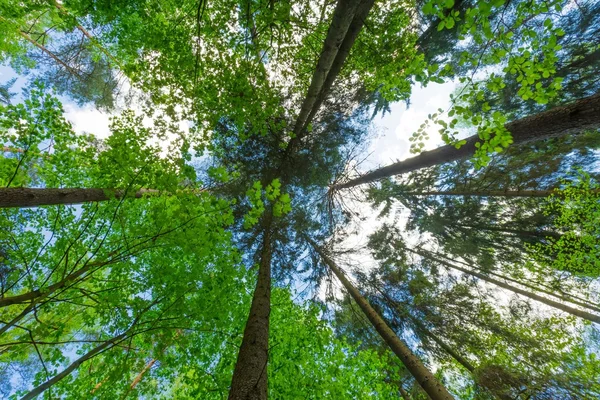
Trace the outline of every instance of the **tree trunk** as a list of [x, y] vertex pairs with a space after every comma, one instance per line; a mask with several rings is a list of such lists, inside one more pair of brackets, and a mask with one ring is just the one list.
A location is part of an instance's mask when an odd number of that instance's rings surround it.
[[317, 97], [310, 113], [300, 131], [303, 131], [314, 117], [330, 90], [336, 78], [340, 72], [351, 49], [362, 28], [369, 13], [374, 4], [374, 0], [362, 0], [358, 6], [355, 14], [342, 43], [338, 51], [334, 61], [328, 73], [322, 88]]
[[[22, 188], [11, 187], [7, 188], [0, 188], [0, 208], [20, 207], [18, 208], [54, 205], [61, 205], [80, 204], [90, 202], [106, 201], [115, 198], [121, 198], [128, 194], [124, 190], [93, 188]], [[161, 192], [153, 189], [141, 189], [132, 194], [134, 198], [142, 198], [144, 195], [157, 194]]]
[[[504, 126], [512, 135], [514, 145], [520, 144], [532, 141], [543, 140], [566, 135], [579, 133], [584, 130], [591, 130], [600, 128], [600, 93], [596, 95], [582, 99], [568, 105], [562, 106], [508, 123]], [[468, 138], [466, 143], [458, 149], [451, 145], [446, 145], [433, 150], [424, 152], [417, 156], [383, 167], [341, 184], [332, 186], [331, 190], [336, 190], [353, 187], [358, 185], [436, 165], [461, 159], [472, 156], [478, 148], [474, 145], [480, 141], [478, 134]]]
[[[563, 292], [560, 294], [532, 285], [528, 283], [517, 280], [508, 276], [501, 275], [492, 271], [482, 272], [483, 274], [494, 276], [505, 281], [509, 281], [528, 288], [557, 298], [563, 301], [568, 302], [593, 311], [600, 312], [600, 307], [590, 302], [583, 298], [578, 297], [568, 293]], [[453, 261], [470, 266], [469, 268], [481, 271], [480, 269], [470, 264], [456, 260]], [[444, 254], [435, 253], [435, 256], [448, 259]], [[541, 286], [550, 287], [548, 286], [538, 282]]]
[[318, 96], [322, 91], [325, 81], [337, 55], [340, 47], [352, 22], [360, 0], [338, 0], [328, 32], [315, 70], [310, 85], [294, 127], [294, 133], [297, 137], [308, 122], [308, 117], [316, 102]]
[[467, 360], [459, 354], [436, 335], [426, 328], [424, 324], [407, 311], [403, 310], [395, 300], [390, 297], [382, 290], [375, 286], [378, 292], [400, 312], [401, 316], [405, 316], [409, 318], [418, 329], [425, 335], [429, 337], [441, 348], [445, 351], [460, 364], [471, 373], [475, 370], [475, 367]]
[[268, 343], [271, 288], [271, 265], [272, 251], [271, 224], [270, 219], [265, 226], [257, 282], [250, 310], [232, 379], [228, 400], [264, 400], [268, 398], [267, 368], [269, 347]]
[[396, 335], [393, 331], [377, 313], [360, 293], [348, 280], [343, 273], [331, 259], [315, 244], [311, 242], [312, 245], [326, 265], [328, 266], [341, 282], [362, 310], [382, 338], [399, 358], [420, 385], [430, 397], [433, 400], [446, 400], [454, 398], [426, 367], [421, 361]]
[[537, 301], [544, 304], [575, 316], [600, 324], [600, 316], [581, 310], [574, 308], [526, 290], [521, 289], [478, 272], [466, 269], [448, 262], [436, 258], [426, 252], [407, 248], [407, 250], [413, 253], [432, 260], [456, 270], [475, 277], [487, 282]]
[[96, 347], [72, 363], [64, 370], [49, 380], [35, 388], [20, 399], [23, 400], [28, 400], [33, 399], [42, 394], [46, 390], [69, 375], [86, 361], [94, 357], [94, 356], [111, 347], [116, 343], [126, 338], [128, 334], [128, 332], [123, 333], [123, 334], [116, 336]]

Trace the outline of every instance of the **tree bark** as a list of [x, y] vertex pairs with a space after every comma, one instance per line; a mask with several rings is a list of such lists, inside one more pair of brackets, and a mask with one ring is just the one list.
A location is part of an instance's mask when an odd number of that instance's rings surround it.
[[[562, 106], [508, 123], [504, 126], [512, 135], [514, 145], [540, 140], [545, 140], [556, 137], [578, 133], [584, 130], [598, 129], [600, 125], [600, 93], [596, 95], [582, 99], [568, 105]], [[466, 158], [473, 155], [478, 148], [474, 145], [480, 141], [478, 134], [466, 139], [466, 143], [458, 149], [451, 145], [446, 145], [433, 150], [424, 152], [417, 156], [369, 172], [359, 177], [338, 185], [333, 185], [331, 189], [336, 190], [353, 187], [358, 185], [436, 165]]]
[[[123, 190], [96, 188], [22, 188], [11, 187], [7, 188], [0, 188], [0, 208], [6, 208], [17, 207], [21, 208], [28, 207], [34, 207], [52, 205], [65, 205], [104, 201], [110, 200], [114, 198], [122, 198], [127, 193]], [[141, 189], [133, 193], [133, 197], [140, 198], [146, 195], [157, 194], [161, 192], [153, 189]]]
[[330, 69], [328, 73], [322, 88], [317, 97], [310, 113], [300, 131], [303, 131], [314, 117], [330, 90], [336, 78], [339, 74], [352, 47], [361, 30], [370, 11], [374, 4], [374, 0], [362, 0], [358, 6], [356, 12]]
[[123, 333], [123, 334], [116, 336], [96, 347], [72, 363], [61, 372], [42, 384], [38, 386], [21, 398], [21, 400], [28, 400], [33, 399], [42, 394], [46, 390], [69, 375], [86, 361], [103, 351], [111, 347], [116, 343], [127, 337], [128, 332]]
[[341, 45], [351, 24], [360, 0], [338, 0], [322, 51], [319, 58], [307, 95], [303, 103], [294, 127], [294, 133], [297, 137], [308, 122], [308, 117], [314, 106], [317, 100], [318, 95], [322, 92], [323, 86]]
[[438, 259], [427, 253], [419, 250], [415, 250], [408, 248], [406, 249], [413, 253], [432, 260], [463, 273], [476, 277], [482, 280], [526, 297], [575, 316], [600, 324], [600, 316], [581, 310], [569, 306], [547, 298], [526, 290], [524, 290], [488, 276], [484, 274], [458, 266], [446, 261]]
[[267, 368], [269, 347], [268, 341], [269, 337], [269, 327], [271, 284], [271, 269], [272, 249], [271, 224], [270, 219], [265, 226], [259, 267], [257, 284], [255, 289], [248, 319], [245, 327], [244, 334], [233, 375], [228, 400], [264, 400], [268, 398]]
[[377, 313], [360, 293], [350, 282], [336, 265], [316, 244], [311, 242], [312, 246], [324, 262], [338, 278], [362, 310], [382, 338], [399, 358], [420, 385], [430, 397], [433, 400], [446, 400], [454, 398], [447, 390], [424, 365], [421, 361], [398, 337], [393, 331]]

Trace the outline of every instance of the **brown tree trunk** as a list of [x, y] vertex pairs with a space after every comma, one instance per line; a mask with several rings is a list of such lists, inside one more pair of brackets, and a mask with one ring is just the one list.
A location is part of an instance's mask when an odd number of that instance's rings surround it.
[[451, 268], [478, 278], [482, 280], [526, 297], [575, 316], [600, 324], [600, 316], [581, 310], [574, 308], [523, 289], [511, 285], [476, 271], [466, 269], [443, 260], [438, 259], [434, 257], [426, 252], [407, 248], [407, 250], [413, 253], [432, 260]]
[[436, 335], [426, 328], [424, 324], [416, 318], [411, 315], [407, 310], [403, 310], [397, 302], [376, 286], [375, 286], [378, 292], [399, 311], [401, 316], [405, 316], [409, 318], [418, 329], [420, 331], [425, 335], [429, 337], [441, 348], [466, 369], [470, 372], [474, 372], [475, 368], [471, 363], [459, 354]]
[[232, 379], [228, 400], [265, 400], [268, 396], [268, 389], [267, 374], [270, 306], [271, 288], [271, 269], [272, 249], [271, 224], [270, 219], [265, 226], [257, 281], [250, 310]]
[[[115, 198], [121, 198], [127, 194], [124, 190], [93, 188], [22, 188], [11, 187], [7, 188], [0, 188], [0, 208], [20, 207], [18, 208], [54, 205], [61, 205], [80, 204], [90, 202], [106, 201]], [[132, 194], [134, 198], [140, 198], [146, 195], [157, 194], [161, 192], [153, 189], [141, 189]]]
[[369, 13], [374, 4], [374, 0], [362, 0], [358, 6], [356, 12], [332, 65], [328, 73], [322, 88], [317, 97], [310, 113], [300, 131], [304, 130], [314, 117], [330, 90], [336, 78], [340, 72], [351, 49], [362, 28]]
[[367, 301], [353, 285], [348, 280], [343, 273], [331, 259], [315, 244], [311, 243], [313, 247], [327, 266], [328, 266], [341, 282], [362, 310], [382, 338], [399, 358], [413, 376], [417, 382], [433, 400], [446, 400], [454, 398], [446, 389], [425, 366], [417, 356], [404, 344], [370, 305]]
[[[596, 95], [579, 100], [567, 105], [559, 107], [508, 123], [504, 126], [512, 135], [514, 145], [577, 133], [586, 130], [598, 129], [600, 125], [600, 93]], [[469, 157], [473, 155], [478, 148], [474, 145], [480, 141], [478, 134], [466, 139], [467, 143], [458, 149], [451, 145], [446, 145], [433, 150], [424, 152], [417, 156], [372, 171], [341, 184], [332, 186], [332, 191], [351, 187], [408, 172]]]
[[308, 122], [308, 117], [314, 106], [317, 100], [318, 95], [322, 92], [323, 86], [341, 45], [351, 24], [360, 0], [338, 0], [322, 51], [312, 78], [311, 83], [297, 119], [294, 128], [294, 133], [297, 137]]

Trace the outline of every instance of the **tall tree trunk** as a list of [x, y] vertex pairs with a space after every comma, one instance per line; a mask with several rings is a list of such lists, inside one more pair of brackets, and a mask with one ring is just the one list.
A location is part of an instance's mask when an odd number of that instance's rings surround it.
[[[600, 125], [600, 93], [596, 95], [582, 99], [568, 105], [562, 106], [508, 123], [504, 126], [512, 135], [514, 145], [577, 133], [586, 130], [598, 129]], [[462, 159], [473, 155], [478, 148], [474, 145], [480, 141], [478, 134], [468, 138], [466, 143], [458, 149], [451, 145], [446, 145], [433, 150], [424, 152], [417, 156], [372, 171], [341, 184], [332, 186], [331, 190], [336, 190], [353, 187], [358, 185], [436, 165]]]
[[374, 285], [378, 292], [400, 312], [401, 316], [405, 316], [409, 318], [418, 329], [420, 331], [425, 335], [429, 337], [441, 348], [472, 374], [475, 369], [475, 367], [466, 359], [459, 354], [436, 335], [428, 329], [427, 329], [423, 323], [413, 316], [406, 310], [405, 310], [393, 299], [382, 290], [378, 286]]
[[272, 249], [271, 222], [270, 217], [265, 226], [258, 273], [258, 278], [250, 310], [232, 379], [231, 388], [229, 394], [229, 400], [265, 400], [268, 396], [268, 388], [267, 375], [269, 327], [271, 287], [271, 269]]
[[362, 310], [382, 338], [399, 358], [420, 385], [430, 397], [433, 400], [446, 400], [454, 398], [447, 390], [424, 365], [421, 361], [398, 337], [393, 331], [377, 313], [360, 293], [350, 282], [336, 265], [316, 244], [311, 242], [312, 246], [324, 262], [338, 278]]
[[334, 61], [328, 73], [322, 88], [317, 97], [310, 113], [300, 131], [304, 130], [314, 117], [330, 90], [336, 78], [340, 72], [351, 49], [362, 28], [369, 13], [374, 4], [374, 0], [362, 0], [358, 6], [355, 14], [342, 43], [338, 51]]
[[[126, 195], [126, 191], [113, 189], [91, 188], [24, 188], [11, 187], [7, 188], [0, 188], [0, 208], [20, 207], [18, 208], [54, 205], [66, 205], [105, 201], [115, 198], [121, 198]], [[140, 198], [146, 195], [157, 194], [161, 192], [153, 189], [141, 189], [133, 193], [133, 197]]]
[[73, 362], [61, 372], [42, 384], [38, 386], [21, 398], [21, 400], [28, 400], [33, 399], [42, 394], [46, 390], [69, 375], [83, 363], [105, 350], [110, 348], [127, 337], [129, 331], [117, 336], [116, 336], [109, 340], [104, 342]]
[[352, 22], [360, 0], [338, 0], [328, 32], [315, 70], [312, 78], [311, 83], [297, 119], [293, 131], [296, 136], [299, 136], [302, 129], [308, 122], [308, 117], [316, 102], [318, 96], [322, 91], [327, 76], [333, 64], [340, 47]]
[[[565, 302], [569, 302], [575, 305], [600, 313], [600, 307], [592, 303], [587, 300], [568, 293], [562, 292], [559, 294], [531, 284], [517, 280], [508, 276], [501, 275], [492, 271], [483, 271], [469, 263], [465, 263], [457, 260], [450, 260], [444, 255], [439, 253], [435, 253], [435, 257], [441, 257], [449, 261], [458, 262], [462, 264], [468, 265], [470, 269], [476, 270], [489, 276], [494, 276], [505, 281], [509, 281], [519, 285], [541, 293], [555, 297]], [[544, 284], [540, 283], [538, 284], [542, 285]]]
[[413, 253], [437, 262], [453, 269], [478, 278], [482, 280], [526, 297], [575, 316], [600, 324], [600, 316], [581, 310], [569, 306], [547, 298], [526, 290], [514, 286], [473, 270], [469, 270], [446, 261], [438, 259], [427, 252], [408, 248], [407, 250]]
[[[510, 198], [515, 197], [540, 197], [544, 198], [552, 195], [561, 196], [562, 192], [555, 190], [519, 190], [515, 191], [507, 190], [485, 190], [481, 191], [461, 190], [455, 190], [451, 191], [434, 191], [412, 192], [404, 192], [400, 191], [396, 194], [403, 196], [443, 196], [488, 197], [506, 197]], [[600, 189], [591, 189], [590, 193], [600, 193]]]

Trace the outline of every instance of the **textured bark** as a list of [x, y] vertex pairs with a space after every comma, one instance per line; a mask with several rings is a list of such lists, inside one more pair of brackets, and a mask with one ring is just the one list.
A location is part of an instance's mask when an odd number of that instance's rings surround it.
[[356, 12], [332, 65], [328, 73], [322, 88], [317, 97], [310, 113], [300, 131], [303, 131], [312, 120], [328, 94], [336, 78], [339, 74], [352, 47], [361, 30], [370, 11], [374, 4], [374, 0], [362, 0], [357, 8]]
[[[521, 197], [528, 198], [540, 197], [544, 198], [552, 195], [561, 196], [563, 192], [555, 190], [519, 190], [515, 191], [509, 190], [485, 190], [481, 191], [459, 190], [454, 191], [435, 191], [413, 192], [404, 192], [400, 191], [396, 194], [407, 196], [462, 196], [469, 197], [467, 196], [476, 197]], [[590, 193], [600, 193], [600, 189], [591, 189]]]
[[350, 282], [336, 265], [316, 244], [312, 243], [314, 248], [325, 263], [339, 279], [383, 339], [398, 357], [413, 376], [417, 382], [433, 400], [446, 400], [454, 398], [447, 390], [424, 365], [421, 361], [398, 337], [393, 331], [377, 313], [360, 293]]
[[43, 392], [69, 375], [86, 361], [103, 351], [111, 347], [116, 343], [126, 338], [129, 333], [123, 333], [123, 334], [116, 336], [96, 347], [69, 365], [67, 368], [44, 383], [38, 386], [21, 398], [21, 400], [28, 400], [33, 399], [42, 394]]
[[271, 266], [272, 250], [271, 225], [269, 221], [265, 226], [259, 267], [257, 284], [254, 292], [253, 299], [233, 375], [229, 396], [229, 400], [265, 400], [268, 396], [267, 367], [268, 359], [268, 350], [271, 285]]
[[[568, 105], [557, 107], [550, 110], [508, 123], [504, 126], [512, 135], [514, 146], [532, 141], [543, 140], [600, 128], [600, 93], [590, 97], [582, 99]], [[350, 188], [358, 185], [436, 165], [466, 158], [472, 156], [478, 148], [474, 145], [480, 141], [477, 134], [466, 139], [466, 143], [459, 150], [449, 144], [433, 150], [424, 152], [417, 156], [383, 167], [341, 184], [332, 186], [332, 190]]]
[[[61, 205], [78, 204], [92, 202], [106, 201], [115, 198], [121, 198], [126, 195], [125, 191], [121, 190], [97, 188], [18, 188], [12, 187], [10, 188], [0, 188], [0, 208], [21, 207], [33, 207], [51, 205]], [[161, 193], [157, 190], [151, 189], [141, 189], [133, 193], [133, 197], [140, 198], [146, 195]]]
[[293, 131], [297, 137], [303, 128], [307, 123], [309, 114], [312, 110], [322, 89], [328, 74], [333, 64], [340, 47], [352, 22], [360, 0], [338, 0], [328, 32], [306, 97], [302, 105], [301, 110], [296, 121]]
[[502, 281], [493, 278], [482, 273], [464, 268], [443, 260], [438, 259], [427, 253], [422, 251], [409, 249], [406, 250], [430, 259], [453, 269], [478, 278], [482, 280], [526, 297], [575, 316], [600, 324], [600, 316], [581, 310], [569, 306], [534, 293], [514, 286]]

